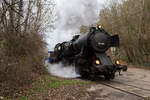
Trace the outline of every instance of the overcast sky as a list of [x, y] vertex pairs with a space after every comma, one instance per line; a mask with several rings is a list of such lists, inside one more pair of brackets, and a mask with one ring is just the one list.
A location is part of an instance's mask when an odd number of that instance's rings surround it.
[[49, 47], [52, 48], [56, 45], [54, 44], [60, 43], [64, 41], [67, 41], [71, 39], [73, 35], [78, 34], [80, 30], [80, 26], [83, 25], [89, 26], [91, 25], [95, 25], [95, 23], [99, 21], [99, 16], [100, 10], [106, 1], [107, 0], [54, 0], [56, 4], [55, 11], [54, 11], [56, 14], [53, 19], [54, 19], [53, 27], [54, 26], [55, 28], [51, 31], [53, 32], [48, 32], [48, 34], [50, 38], [48, 41], [49, 43]]
[[98, 0], [99, 3], [102, 4], [107, 0]]

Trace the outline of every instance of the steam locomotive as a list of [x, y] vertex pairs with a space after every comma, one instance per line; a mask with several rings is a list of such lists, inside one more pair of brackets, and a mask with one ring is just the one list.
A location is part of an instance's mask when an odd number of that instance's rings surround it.
[[116, 63], [113, 64], [111, 59], [108, 55], [107, 57], [106, 51], [111, 47], [118, 47], [119, 45], [119, 37], [118, 35], [114, 35], [112, 36], [105, 31], [102, 27], [103, 26], [100, 26], [96, 27], [91, 27], [89, 31], [89, 32], [86, 33], [80, 36], [81, 35], [76, 35], [71, 39], [73, 40], [62, 42], [64, 43], [58, 43], [55, 47], [53, 52], [49, 52], [50, 54], [50, 63], [57, 63], [61, 62], [65, 65], [71, 65], [75, 66], [75, 71], [83, 77], [86, 78], [93, 76], [91, 77], [103, 76], [107, 80], [114, 79], [115, 75], [116, 72], [125, 71], [127, 71], [127, 66], [125, 65], [121, 65], [118, 59], [116, 62]]

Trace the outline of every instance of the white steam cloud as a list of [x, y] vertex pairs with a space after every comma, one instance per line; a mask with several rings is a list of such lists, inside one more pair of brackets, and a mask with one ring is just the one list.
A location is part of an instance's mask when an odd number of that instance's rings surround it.
[[[99, 16], [100, 4], [102, 0], [65, 0], [55, 0], [56, 5], [54, 9], [53, 16], [53, 23], [51, 24], [55, 27], [51, 30], [52, 31], [48, 33], [49, 37], [47, 40], [49, 45], [49, 50], [53, 50], [54, 46], [58, 43], [60, 43], [64, 41], [67, 41], [71, 39], [73, 35], [78, 34], [80, 30], [79, 30], [81, 25], [85, 25], [88, 26], [92, 24], [94, 24], [99, 20]], [[77, 77], [80, 76], [76, 73], [75, 72], [75, 68], [72, 66], [64, 66], [60, 63], [61, 64], [48, 65], [48, 70], [51, 74], [62, 77]]]
[[50, 66], [48, 69], [49, 72], [53, 75], [66, 78], [72, 78], [81, 76], [79, 75], [75, 72], [75, 67], [73, 66], [65, 66], [61, 63], [57, 64], [50, 65], [52, 64], [48, 65]]

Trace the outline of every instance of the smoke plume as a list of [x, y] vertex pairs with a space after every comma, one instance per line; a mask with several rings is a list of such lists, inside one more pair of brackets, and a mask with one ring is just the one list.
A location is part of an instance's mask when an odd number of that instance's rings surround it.
[[[100, 6], [98, 0], [55, 0], [56, 6], [54, 7], [53, 18], [53, 22], [55, 23], [52, 23], [53, 28], [48, 34], [49, 38], [47, 39], [49, 46], [49, 50], [53, 50], [54, 46], [58, 43], [60, 43], [64, 41], [67, 41], [71, 39], [73, 35], [78, 34], [79, 34], [80, 29], [79, 31], [81, 25], [85, 25], [88, 26], [97, 22], [99, 17], [99, 12]], [[51, 74], [62, 77], [77, 77], [80, 76], [76, 73], [75, 72], [75, 68], [72, 66], [64, 66], [60, 63], [61, 64], [48, 65], [48, 70]]]

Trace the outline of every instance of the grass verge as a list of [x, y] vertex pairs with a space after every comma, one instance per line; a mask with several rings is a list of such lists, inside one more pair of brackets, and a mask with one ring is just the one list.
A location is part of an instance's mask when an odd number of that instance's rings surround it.
[[36, 98], [38, 96], [42, 94], [43, 95], [47, 95], [51, 89], [56, 88], [58, 88], [65, 85], [69, 85], [80, 84], [89, 84], [92, 82], [88, 81], [83, 81], [79, 80], [67, 79], [60, 78], [48, 75], [44, 75], [42, 76], [27, 89], [19, 92], [20, 93], [15, 93], [11, 99], [5, 98], [2, 100], [30, 100], [34, 97]]

